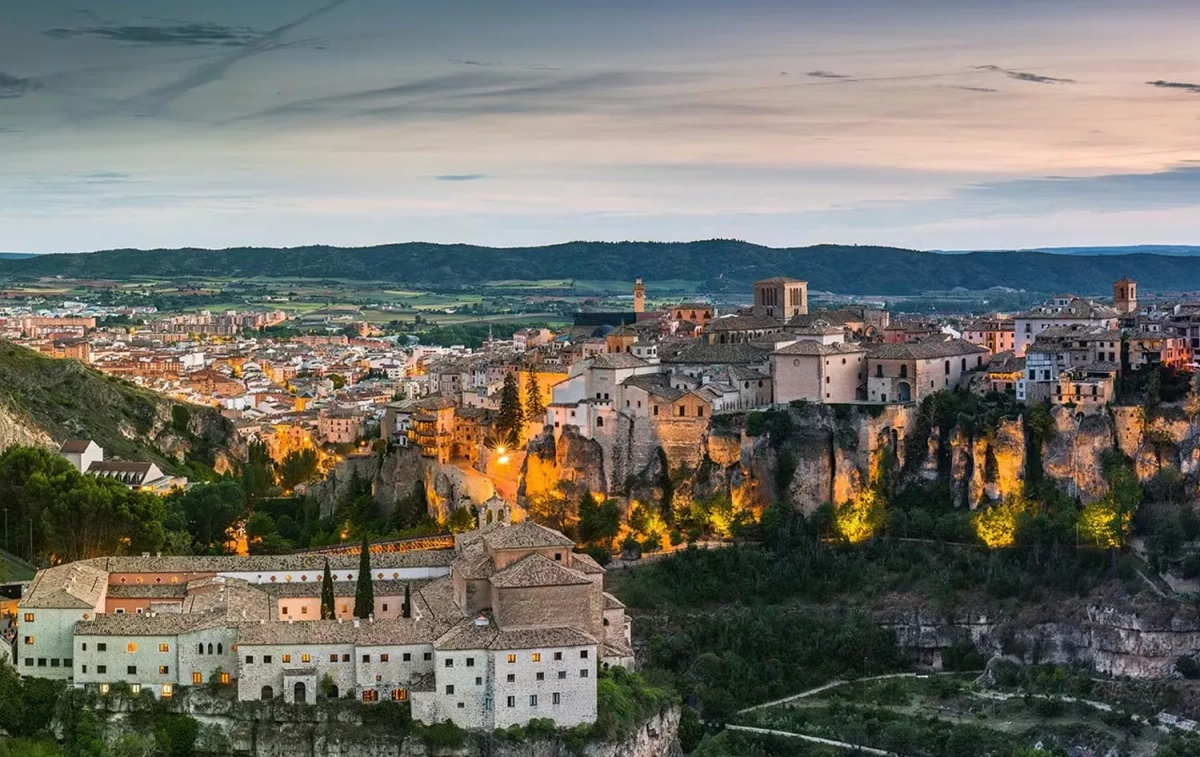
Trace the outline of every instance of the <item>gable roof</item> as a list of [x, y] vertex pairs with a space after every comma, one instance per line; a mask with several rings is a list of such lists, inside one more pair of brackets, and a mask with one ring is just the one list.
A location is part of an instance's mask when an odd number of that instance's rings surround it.
[[561, 533], [531, 521], [523, 522], [496, 529], [483, 537], [488, 547], [493, 550], [539, 548], [560, 546], [573, 548], [575, 542]]
[[634, 368], [649, 365], [649, 363], [629, 353], [601, 353], [591, 359], [591, 366], [594, 368], [607, 369], [619, 369]]
[[773, 354], [789, 356], [815, 356], [862, 353], [868, 351], [863, 347], [857, 344], [847, 343], [824, 344], [815, 340], [801, 340], [775, 351]]
[[59, 450], [59, 454], [80, 454], [86, 451], [94, 442], [93, 440], [71, 439], [67, 439], [61, 446]]
[[869, 356], [874, 359], [895, 359], [904, 360], [946, 358], [985, 353], [989, 352], [986, 348], [958, 339], [951, 339], [899, 344], [878, 344], [868, 348]]
[[589, 579], [579, 572], [568, 568], [538, 553], [532, 553], [489, 578], [491, 584], [498, 588], [516, 588], [546, 586], [560, 586], [590, 584]]
[[725, 344], [711, 344], [700, 342], [687, 347], [675, 353], [664, 356], [660, 353], [660, 358], [663, 363], [702, 364], [753, 364], [767, 362], [769, 351], [745, 343]]
[[735, 315], [718, 318], [709, 322], [705, 331], [716, 332], [761, 330], [766, 329], [782, 330], [784, 322], [770, 316], [752, 315]]

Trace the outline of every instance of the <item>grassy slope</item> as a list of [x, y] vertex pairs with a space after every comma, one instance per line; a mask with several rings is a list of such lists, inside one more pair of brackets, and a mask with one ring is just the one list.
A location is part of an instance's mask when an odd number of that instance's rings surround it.
[[[164, 445], [177, 445], [182, 439], [171, 427], [171, 401], [145, 389], [86, 367], [75, 361], [48, 358], [30, 350], [0, 340], [0, 402], [44, 431], [56, 442], [75, 437], [93, 439], [105, 449], [107, 457], [131, 460], [147, 460], [171, 467], [175, 462], [160, 451]], [[192, 408], [192, 415], [212, 416], [210, 426], [221, 430], [224, 425], [216, 412], [205, 408]], [[219, 432], [213, 441], [222, 442]]]

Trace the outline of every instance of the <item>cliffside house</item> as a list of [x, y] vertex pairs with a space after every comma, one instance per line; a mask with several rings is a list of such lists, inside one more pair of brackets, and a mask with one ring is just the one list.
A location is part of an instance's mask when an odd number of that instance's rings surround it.
[[986, 348], [957, 339], [900, 344], [878, 344], [868, 347], [867, 362], [867, 400], [874, 402], [917, 402], [938, 391], [955, 388], [966, 373], [983, 368]]

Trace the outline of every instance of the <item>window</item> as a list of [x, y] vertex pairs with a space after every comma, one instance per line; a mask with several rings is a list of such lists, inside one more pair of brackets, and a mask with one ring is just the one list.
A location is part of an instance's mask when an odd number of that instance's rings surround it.
[[444, 662], [444, 667], [449, 668], [453, 667], [453, 658], [446, 658]]
[[469, 657], [467, 658], [466, 659], [466, 667], [474, 667], [474, 665], [475, 661], [473, 657]]
[[271, 664], [273, 659], [272, 655], [265, 655], [264, 654], [263, 659], [264, 664]]
[[129, 665], [127, 668], [127, 675], [137, 675], [137, 666], [133, 665]]
[[162, 684], [161, 689], [161, 696], [164, 698], [168, 698], [172, 697], [173, 693], [173, 684]]
[[303, 663], [307, 663], [311, 662], [311, 658], [310, 654], [306, 653], [301, 655], [301, 662]]
[[329, 662], [332, 663], [337, 663], [339, 659], [339, 655], [335, 653], [334, 654], [330, 654], [329, 658]]
[[704, 409], [702, 406], [698, 406], [697, 409], [697, 416], [699, 417], [703, 417], [704, 413]]
[[944, 372], [948, 375], [950, 372], [950, 362], [951, 361], [947, 360], [944, 363]]
[[544, 672], [537, 672], [536, 675], [536, 680], [539, 681], [544, 681], [545, 679], [544, 675], [545, 676]]
[[390, 659], [390, 655], [388, 654], [381, 654], [380, 657], [380, 662], [387, 663]]
[[138, 645], [133, 642], [127, 643], [127, 653], [134, 653], [138, 650]]
[[107, 665], [97, 665], [96, 670], [97, 674], [101, 674], [102, 675], [107, 673]]
[[507, 663], [510, 664], [515, 664], [516, 662], [516, 655], [514, 654], [508, 654], [507, 657]]
[[364, 703], [377, 702], [378, 700], [378, 691], [369, 689], [363, 691], [362, 696], [362, 700]]
[[82, 645], [81, 649], [86, 652], [87, 650], [87, 644], [85, 641]]
[[34, 659], [32, 658], [26, 658], [25, 661], [25, 666], [30, 667], [34, 666]]
[[31, 635], [24, 636], [24, 645], [30, 646], [34, 644], [35, 637]]
[[226, 672], [221, 672], [219, 678], [220, 683], [224, 685], [229, 685], [231, 678], [230, 673]]
[[587, 659], [589, 656], [589, 651], [586, 649], [580, 651], [580, 658], [583, 659]]
[[283, 606], [281, 609], [281, 613], [286, 616], [290, 614], [290, 611], [288, 606]]
[[131, 693], [136, 695], [140, 694], [141, 684], [131, 684], [130, 689]]
[[165, 653], [169, 652], [169, 644], [165, 643], [159, 644], [159, 650], [161, 653]]
[[282, 656], [282, 663], [286, 664], [291, 662], [291, 655], [289, 654], [285, 654], [283, 655]]
[[514, 683], [515, 681], [515, 674], [509, 673], [506, 677], [506, 682], [510, 683]]
[[552, 704], [557, 705], [561, 704], [561, 694], [555, 691], [552, 695]]
[[308, 607], [306, 606], [302, 606], [301, 609], [301, 615], [307, 615], [308, 613]]
[[423, 655], [423, 660], [426, 661], [430, 661], [432, 658], [432, 652], [425, 652]]
[[445, 693], [448, 695], [454, 695], [454, 684], [448, 684], [445, 688]]
[[24, 613], [24, 622], [30, 623], [35, 622], [35, 613]]
[[558, 677], [561, 681], [561, 679], [566, 679], [567, 675], [567, 673], [564, 669], [564, 671], [559, 671], [558, 673]]
[[88, 671], [88, 666], [86, 665], [82, 665], [82, 673], [86, 674]]
[[362, 662], [365, 663], [369, 663], [370, 661], [370, 656], [369, 654], [366, 654], [362, 655]]
[[245, 658], [245, 663], [248, 664], [253, 664], [254, 662], [254, 656], [252, 655], [247, 655]]
[[407, 689], [402, 688], [398, 689], [393, 689], [391, 693], [391, 699], [394, 701], [407, 701], [408, 697]]
[[411, 660], [411, 653], [403, 653], [402, 656], [402, 661], [405, 662], [410, 662]]
[[159, 675], [165, 675], [169, 674], [169, 666], [163, 665], [159, 667]]
[[532, 662], [536, 663], [541, 661], [541, 652], [536, 652], [532, 654], [532, 658], [531, 656]]
[[50, 665], [52, 668], [56, 668], [60, 666], [60, 658], [50, 658]]
[[203, 677], [202, 673], [198, 671], [194, 671], [191, 676], [192, 684], [198, 685], [203, 683]]
[[554, 658], [552, 658], [556, 661], [561, 661], [563, 658], [563, 654], [561, 651], [557, 651], [555, 652], [554, 653]]
[[351, 655], [348, 653], [344, 653], [342, 656], [341, 661], [344, 663], [348, 663], [351, 659]]
[[653, 415], [655, 416], [659, 415], [659, 407], [656, 403], [656, 405], [653, 405]]
[[511, 708], [515, 708], [515, 696], [508, 696], [506, 701], [507, 707]]
[[344, 614], [348, 614], [349, 610], [348, 605], [343, 605], [341, 609], [341, 613]]
[[477, 676], [475, 679], [475, 683], [478, 687], [478, 685], [482, 685], [483, 680], [482, 677]]
[[538, 694], [531, 694], [529, 700], [530, 706], [535, 708], [538, 704]]

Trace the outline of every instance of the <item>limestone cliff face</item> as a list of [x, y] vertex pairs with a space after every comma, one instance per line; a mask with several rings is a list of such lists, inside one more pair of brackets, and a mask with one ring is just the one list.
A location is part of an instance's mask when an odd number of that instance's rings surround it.
[[13, 411], [5, 405], [0, 404], [0, 453], [9, 446], [20, 445], [53, 448], [57, 447], [50, 435], [41, 429], [36, 427], [29, 419]]
[[941, 652], [962, 639], [970, 639], [984, 654], [1011, 654], [1031, 663], [1084, 664], [1103, 674], [1143, 679], [1171, 677], [1178, 657], [1195, 655], [1200, 646], [1200, 614], [1188, 605], [1167, 606], [1141, 594], [1131, 602], [1100, 603], [1067, 601], [1016, 608], [996, 606], [950, 612], [924, 605], [876, 612], [876, 620], [896, 633], [899, 644], [916, 654], [925, 664], [941, 665]]
[[[1026, 440], [1022, 419], [1002, 418], [995, 428], [977, 435], [959, 425], [951, 430], [947, 443], [949, 448], [951, 489], [957, 506], [975, 508], [981, 504], [1000, 501], [1021, 489], [1026, 475], [1027, 455]], [[933, 475], [921, 477], [937, 481], [937, 443], [931, 434], [931, 460], [926, 460], [926, 466], [933, 465]]]
[[560, 437], [555, 440], [552, 427], [546, 427], [542, 434], [530, 440], [522, 467], [518, 495], [519, 499], [536, 496], [552, 491], [560, 480], [571, 481], [594, 492], [610, 492], [606, 471], [606, 457], [601, 442], [583, 437], [576, 426], [562, 426]]
[[[648, 719], [629, 737], [613, 743], [593, 742], [574, 752], [560, 739], [529, 739], [519, 744], [491, 738], [489, 734], [469, 733], [462, 747], [431, 749], [418, 738], [378, 722], [367, 725], [363, 722], [361, 704], [342, 701], [307, 707], [268, 703], [237, 703], [226, 694], [215, 695], [201, 687], [180, 690], [174, 699], [164, 703], [171, 711], [189, 714], [202, 725], [196, 745], [196, 755], [232, 755], [239, 757], [642, 757], [683, 757], [678, 742], [679, 709], [671, 707]], [[136, 730], [134, 712], [146, 704], [119, 697], [104, 697], [97, 707], [106, 740], [114, 740], [124, 733]]]
[[391, 512], [398, 500], [410, 495], [417, 486], [424, 485], [425, 477], [421, 458], [415, 447], [400, 447], [394, 449], [385, 456], [375, 454], [359, 457], [349, 457], [335, 467], [322, 482], [309, 488], [308, 492], [318, 499], [323, 517], [332, 514], [338, 500], [345, 495], [356, 475], [360, 480], [371, 482], [373, 496], [385, 512]]
[[1108, 415], [1078, 416], [1065, 406], [1053, 409], [1052, 415], [1055, 425], [1055, 433], [1045, 444], [1042, 454], [1045, 473], [1071, 495], [1077, 496], [1085, 503], [1099, 499], [1105, 494], [1106, 488], [1101, 461], [1103, 454], [1113, 447], [1113, 425]]

